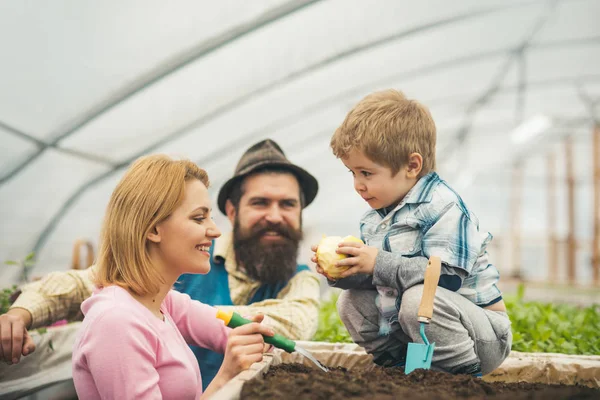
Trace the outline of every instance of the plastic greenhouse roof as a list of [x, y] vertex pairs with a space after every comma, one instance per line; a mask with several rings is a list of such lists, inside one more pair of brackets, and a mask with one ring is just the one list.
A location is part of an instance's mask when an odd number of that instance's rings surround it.
[[[461, 192], [489, 231], [507, 232], [511, 167], [516, 160], [523, 160], [525, 168], [525, 224], [532, 232], [543, 232], [546, 217], [544, 213], [546, 154], [553, 152], [562, 166], [563, 138], [573, 136], [581, 203], [580, 234], [590, 236], [591, 190], [591, 132], [600, 94], [600, 0], [545, 1], [469, 0], [420, 2], [391, 0], [267, 1], [169, 2], [132, 1], [0, 2], [0, 259], [21, 258], [34, 249], [37, 253], [36, 274], [69, 267], [73, 240], [82, 237], [97, 241], [104, 209], [111, 192], [129, 162], [146, 153], [160, 152], [191, 158], [210, 173], [213, 199], [222, 183], [231, 175], [238, 158], [249, 145], [267, 136], [279, 142], [290, 159], [314, 173], [322, 186], [314, 204], [306, 209], [304, 220], [308, 240], [322, 233], [344, 235], [358, 232], [358, 219], [367, 207], [354, 192], [349, 175], [328, 148], [329, 138], [353, 104], [371, 91], [394, 87], [430, 106], [438, 128], [438, 171]], [[518, 145], [512, 142], [510, 132], [523, 122], [540, 114], [552, 119], [552, 127], [537, 139]], [[15, 272], [0, 268], [1, 281], [15, 279]], [[558, 216], [560, 230], [565, 230], [565, 216]], [[222, 217], [219, 224], [225, 231], [228, 223]]]

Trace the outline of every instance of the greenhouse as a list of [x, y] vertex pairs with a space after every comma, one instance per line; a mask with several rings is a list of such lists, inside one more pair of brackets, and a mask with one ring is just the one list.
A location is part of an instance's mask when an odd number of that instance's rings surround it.
[[[187, 398], [168, 376], [157, 357], [150, 368], [155, 392], [105, 392], [79, 377], [96, 377], [84, 345], [93, 323], [90, 309], [111, 290], [136, 307], [175, 324], [170, 334], [193, 346], [169, 355], [198, 381], [196, 394], [218, 398], [319, 398], [317, 392], [330, 398], [429, 398], [444, 395], [460, 397], [460, 387], [474, 387], [473, 398], [535, 394], [544, 397], [600, 396], [600, 71], [600, 2], [593, 0], [477, 0], [435, 1], [278, 0], [201, 2], [119, 1], [0, 1], [0, 291], [0, 399], [131, 398]], [[402, 315], [415, 286], [429, 288], [425, 272], [441, 258], [426, 329], [437, 344], [429, 356], [430, 370], [408, 373], [403, 355], [383, 367], [371, 342], [351, 327], [344, 306], [359, 289], [344, 287], [323, 270], [315, 249], [324, 235], [356, 238], [347, 259], [348, 271], [365, 278], [383, 318], [382, 300], [397, 296], [391, 334], [381, 327], [376, 343], [408, 334], [411, 344], [427, 345], [418, 332], [411, 336]], [[371, 94], [391, 89], [401, 100], [428, 111], [435, 124], [431, 172], [420, 148], [410, 150], [398, 171], [384, 160], [389, 147], [405, 147], [392, 139], [373, 153], [356, 148], [372, 169], [337, 148], [334, 135], [343, 135], [352, 112]], [[242, 336], [257, 324], [227, 327], [216, 319], [189, 318], [188, 332], [179, 326], [180, 319], [188, 321], [180, 292], [207, 305], [253, 320], [263, 313], [265, 326], [299, 346], [299, 351], [270, 347], [258, 362], [237, 365], [227, 354], [233, 340], [218, 342], [225, 359], [214, 381], [200, 361], [206, 349], [192, 328], [198, 324]], [[436, 327], [451, 328], [442, 318], [446, 298], [474, 299], [494, 285], [499, 293], [488, 301], [472, 300], [474, 322], [488, 314], [495, 341], [509, 339], [505, 355], [487, 372], [478, 327], [460, 327], [480, 368], [472, 374], [452, 369]], [[439, 198], [425, 193], [412, 203], [406, 199], [424, 186], [449, 188], [461, 214], [461, 229], [477, 252], [451, 234], [432, 237], [438, 231], [422, 223]], [[150, 175], [151, 162], [187, 159], [207, 173], [210, 185], [189, 165], [174, 207], [163, 210], [174, 187], [166, 175]], [[175, 212], [189, 201], [201, 201], [202, 237], [189, 248], [174, 234], [191, 235]], [[406, 174], [410, 187], [392, 204], [375, 197], [379, 168], [393, 174], [379, 189], [382, 197]], [[139, 242], [143, 261], [116, 260], [112, 273], [108, 259], [113, 239], [133, 248]], [[153, 222], [128, 239], [126, 235], [148, 212], [134, 205], [143, 196]], [[398, 288], [377, 279], [381, 264], [398, 271]], [[268, 262], [292, 266], [266, 280]], [[132, 283], [155, 255], [166, 264], [149, 263], [148, 280]], [[167, 287], [156, 305], [144, 300], [156, 287]], [[127, 204], [126, 183], [143, 176], [130, 186], [141, 193]], [[244, 198], [255, 186], [263, 207]], [[207, 257], [187, 268], [187, 253]], [[495, 317], [507, 318], [503, 337]], [[272, 200], [292, 186], [294, 196]], [[114, 372], [123, 358], [114, 351]], [[404, 281], [410, 266], [417, 276]], [[414, 159], [419, 170], [410, 175]]]

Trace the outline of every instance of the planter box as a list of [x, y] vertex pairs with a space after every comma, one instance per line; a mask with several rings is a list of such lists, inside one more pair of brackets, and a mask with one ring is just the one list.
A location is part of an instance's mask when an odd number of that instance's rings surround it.
[[[512, 352], [501, 366], [491, 373], [483, 377], [484, 381], [495, 382], [500, 381], [508, 383], [522, 382], [552, 384], [563, 384], [572, 385], [577, 384], [594, 388], [600, 388], [600, 356], [589, 356], [569, 355], [550, 353], [530, 353]], [[319, 361], [330, 367], [344, 367], [348, 369], [365, 368], [373, 365], [372, 357], [364, 352], [362, 348], [354, 344], [331, 343], [299, 341], [298, 345], [311, 352]], [[256, 363], [248, 370], [241, 373], [215, 394], [213, 398], [221, 400], [235, 400], [239, 399], [242, 387], [245, 382], [252, 379], [261, 379], [271, 366], [283, 363], [299, 363], [311, 366], [315, 365], [298, 353], [289, 354], [277, 349], [271, 354], [266, 354], [261, 363]]]
[[[80, 323], [74, 323], [64, 326], [51, 328], [43, 335], [31, 332], [37, 347], [36, 352], [22, 359], [18, 365], [10, 366], [0, 363], [0, 398], [7, 399], [16, 398], [71, 379], [71, 352], [74, 338]], [[600, 356], [587, 356], [544, 353], [528, 353], [512, 352], [505, 362], [497, 369], [482, 379], [489, 381], [544, 383], [578, 384], [600, 389]], [[312, 353], [315, 357], [328, 366], [332, 367], [341, 366], [348, 369], [365, 368], [373, 365], [371, 356], [367, 355], [361, 347], [350, 344], [301, 341], [297, 343]], [[265, 355], [262, 362], [256, 363], [248, 370], [240, 374], [214, 395], [214, 399], [238, 399], [243, 383], [250, 379], [261, 379], [271, 366], [283, 363], [300, 363], [311, 366], [311, 362], [298, 353], [289, 354], [277, 349], [274, 353]], [[49, 341], [52, 341], [54, 350], [50, 350]]]

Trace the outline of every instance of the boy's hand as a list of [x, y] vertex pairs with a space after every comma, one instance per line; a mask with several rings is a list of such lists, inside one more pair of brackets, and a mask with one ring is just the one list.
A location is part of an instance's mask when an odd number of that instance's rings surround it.
[[329, 280], [333, 281], [336, 279], [331, 278], [320, 266], [317, 259], [316, 254], [318, 247], [318, 245], [313, 245], [312, 247], [311, 245], [311, 249], [315, 254], [311, 257], [311, 261], [315, 263], [316, 265], [316, 272], [324, 276]]
[[349, 266], [349, 269], [340, 274], [342, 278], [357, 274], [363, 274], [372, 275], [374, 270], [375, 262], [378, 253], [378, 249], [373, 247], [368, 246], [362, 243], [354, 242], [343, 242], [338, 245], [337, 253], [349, 255], [348, 257], [337, 262], [336, 266]]

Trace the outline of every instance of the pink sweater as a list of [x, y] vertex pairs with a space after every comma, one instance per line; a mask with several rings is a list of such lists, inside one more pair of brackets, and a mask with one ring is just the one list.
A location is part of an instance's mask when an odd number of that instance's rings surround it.
[[72, 359], [74, 383], [79, 399], [197, 399], [202, 393], [201, 376], [197, 361], [187, 344], [195, 344], [224, 354], [229, 329], [216, 316], [216, 309], [200, 302], [191, 300], [189, 296], [175, 291], [170, 291], [161, 305], [161, 310], [165, 317], [165, 321], [160, 320], [122, 288], [115, 286], [110, 286], [103, 289], [97, 289], [92, 297], [83, 302], [81, 307], [85, 317], [75, 342]]

